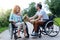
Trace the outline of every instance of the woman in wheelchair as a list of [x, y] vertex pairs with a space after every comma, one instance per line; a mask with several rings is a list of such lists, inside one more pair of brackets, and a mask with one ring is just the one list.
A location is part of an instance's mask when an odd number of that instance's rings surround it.
[[20, 12], [21, 11], [19, 6], [17, 5], [16, 5], [13, 10], [13, 11], [10, 16], [9, 21], [13, 23], [17, 28], [18, 26], [18, 38], [21, 38], [20, 34], [20, 30], [22, 26], [24, 31], [24, 35], [26, 38], [27, 34], [26, 31], [26, 27], [23, 21], [21, 20], [23, 20], [22, 16]]
[[[43, 25], [43, 23], [49, 19], [48, 15], [46, 13], [42, 8], [42, 7], [41, 3], [38, 3], [36, 8], [37, 10], [36, 14], [32, 17], [31, 16], [30, 21], [34, 26], [34, 33], [33, 31], [32, 36], [34, 36], [38, 35], [37, 30], [39, 25]], [[38, 17], [37, 18], [37, 19], [34, 18]]]

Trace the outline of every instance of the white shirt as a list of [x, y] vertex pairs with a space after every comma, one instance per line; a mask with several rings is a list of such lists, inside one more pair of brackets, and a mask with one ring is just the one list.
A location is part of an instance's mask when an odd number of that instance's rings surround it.
[[38, 10], [35, 15], [40, 16], [42, 15], [43, 17], [42, 16], [41, 20], [45, 19], [49, 19], [48, 15], [46, 13], [42, 8], [39, 12]]

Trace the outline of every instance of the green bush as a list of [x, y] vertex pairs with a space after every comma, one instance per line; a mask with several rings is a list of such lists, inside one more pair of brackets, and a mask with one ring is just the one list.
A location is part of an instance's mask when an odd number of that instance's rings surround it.
[[54, 19], [58, 24], [59, 27], [60, 25], [60, 18], [56, 18]]
[[2, 16], [1, 14], [0, 21], [0, 27], [7, 27], [9, 24], [9, 16], [11, 12], [11, 9], [7, 10]]

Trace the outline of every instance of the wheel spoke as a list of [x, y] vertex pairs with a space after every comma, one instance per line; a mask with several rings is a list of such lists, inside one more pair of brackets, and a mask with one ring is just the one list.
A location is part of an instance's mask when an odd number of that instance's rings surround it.
[[[45, 29], [48, 36], [52, 36], [53, 37], [53, 36], [56, 36], [59, 33], [59, 26], [57, 25], [58, 24], [57, 22], [53, 22], [53, 24], [52, 25], [50, 25], [52, 22], [49, 22], [46, 24]], [[50, 26], [48, 26], [49, 24]], [[54, 23], [56, 23], [54, 24]]]

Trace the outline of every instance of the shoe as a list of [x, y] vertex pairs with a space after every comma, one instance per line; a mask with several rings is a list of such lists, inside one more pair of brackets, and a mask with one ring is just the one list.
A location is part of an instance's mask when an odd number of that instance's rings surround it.
[[41, 35], [38, 37], [41, 38], [43, 36]]
[[30, 35], [34, 36], [38, 36], [38, 33], [34, 32]]
[[25, 38], [29, 38], [29, 36], [25, 36]]
[[29, 38], [29, 34], [27, 35], [28, 34], [24, 34], [25, 38]]
[[17, 37], [20, 38], [22, 37]]

